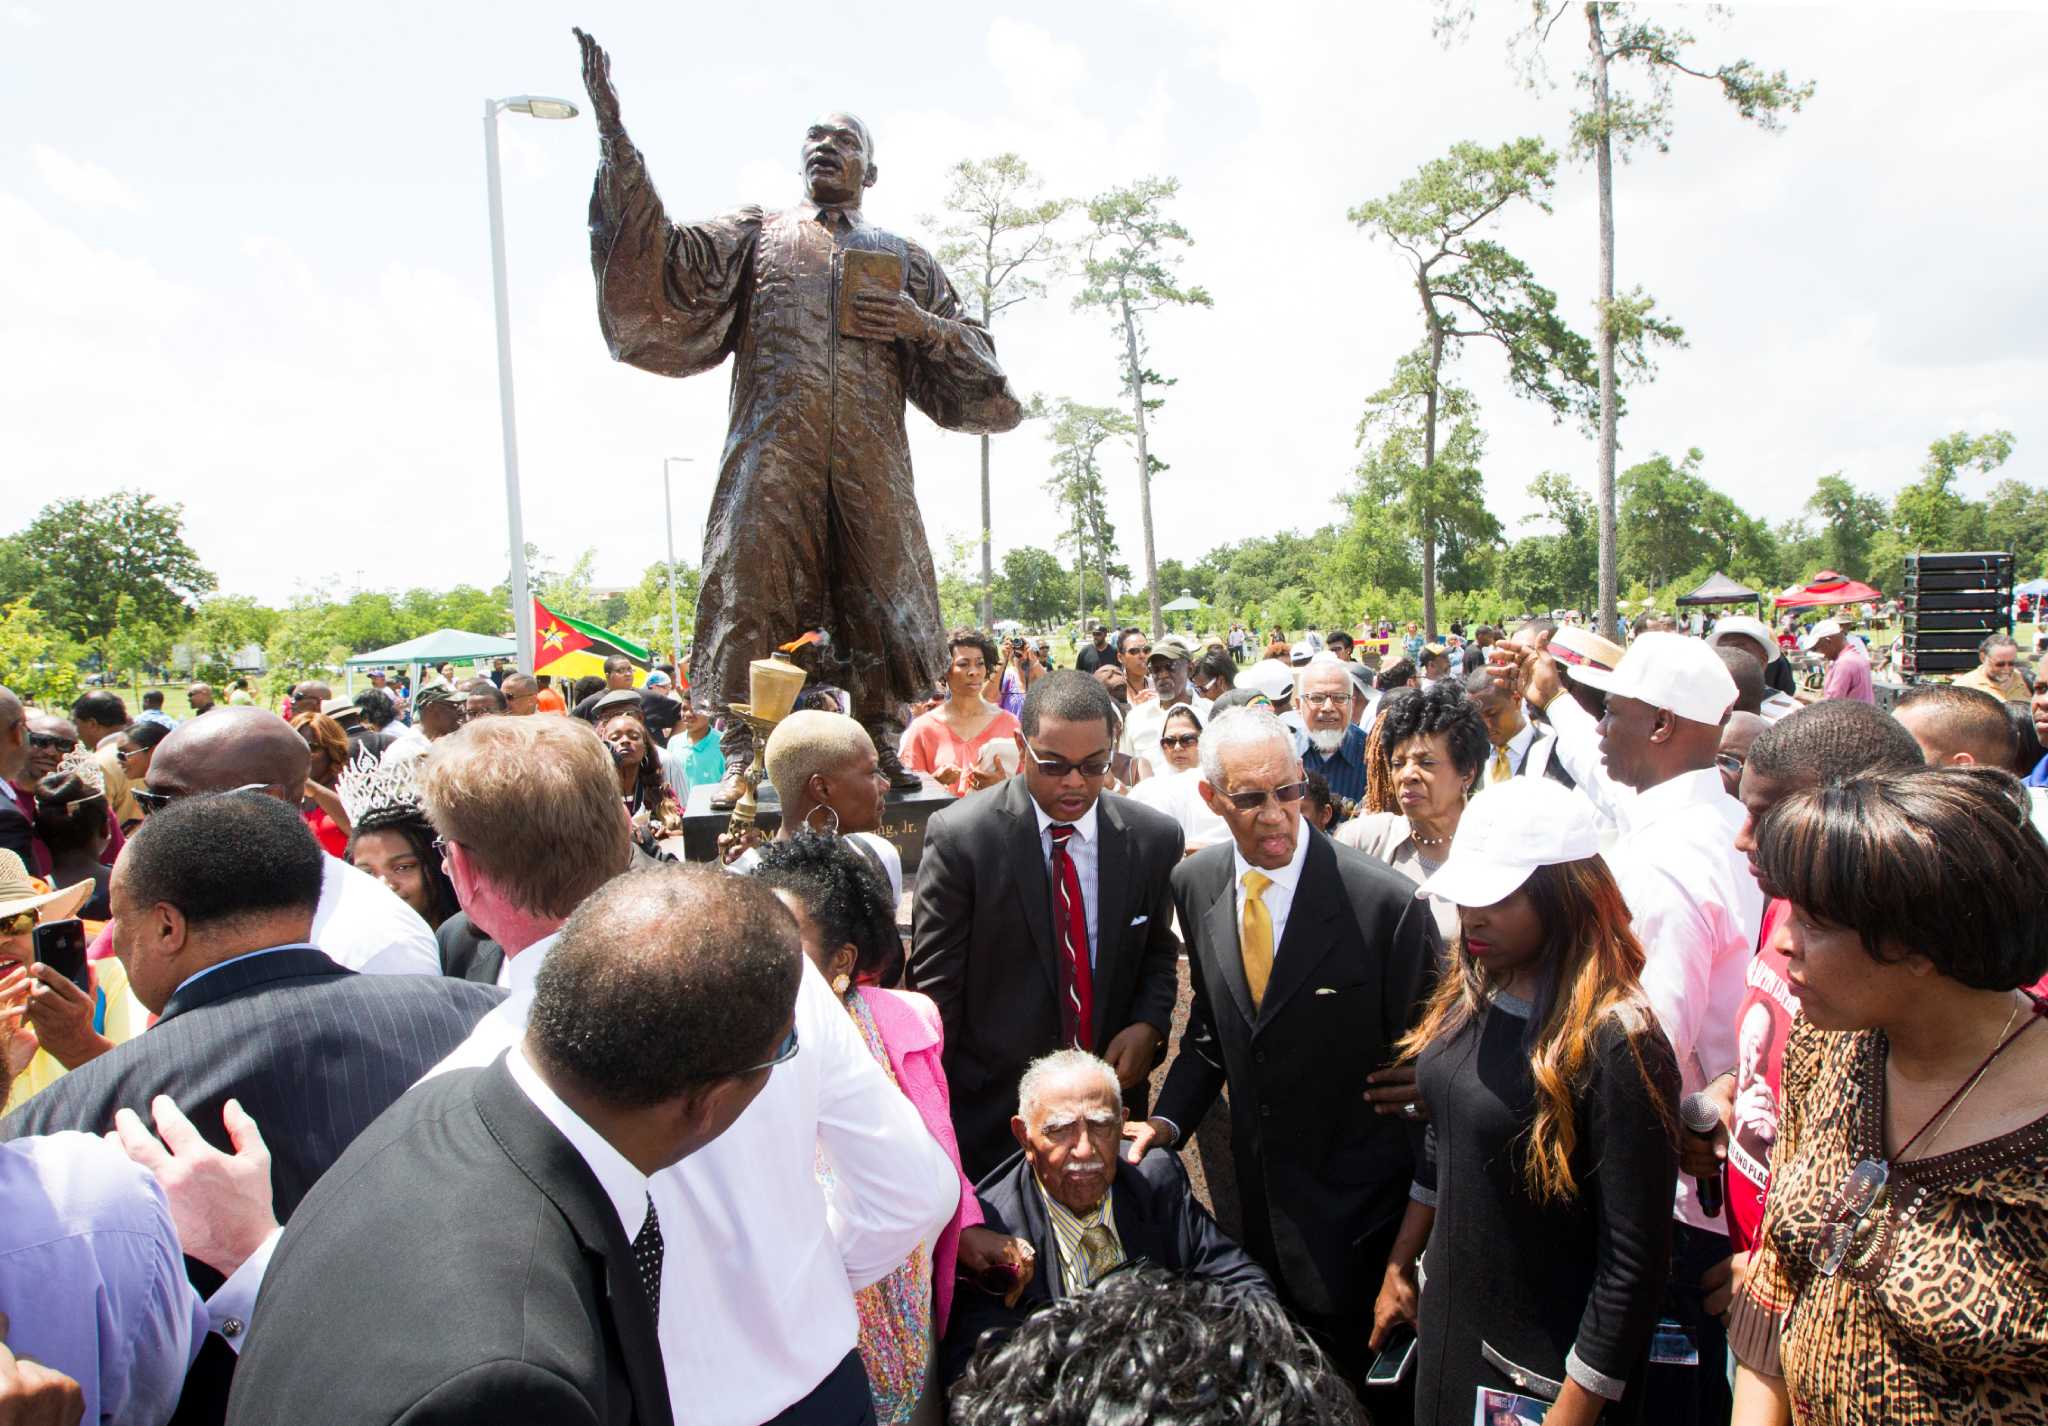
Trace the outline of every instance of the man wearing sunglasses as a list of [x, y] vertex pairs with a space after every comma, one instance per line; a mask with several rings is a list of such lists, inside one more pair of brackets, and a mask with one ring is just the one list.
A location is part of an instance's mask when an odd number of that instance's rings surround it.
[[927, 823], [914, 906], [910, 985], [935, 1000], [945, 1028], [943, 1056], [963, 1168], [978, 1180], [1016, 1151], [1010, 1127], [1018, 1082], [1032, 1060], [1063, 1048], [1082, 1048], [1109, 1061], [1123, 1087], [1124, 1104], [1142, 1117], [1147, 1078], [1163, 1051], [1177, 988], [1178, 944], [1172, 932], [1167, 881], [1184, 848], [1180, 826], [1157, 811], [1103, 790], [1115, 747], [1116, 711], [1102, 683], [1076, 670], [1055, 670], [1032, 685], [1020, 714], [1021, 775], [944, 808]]
[[1152, 645], [1147, 661], [1153, 698], [1136, 704], [1126, 720], [1118, 750], [1137, 758], [1150, 759], [1155, 771], [1164, 769], [1156, 755], [1167, 714], [1176, 706], [1193, 706], [1206, 723], [1212, 708], [1210, 700], [1195, 693], [1189, 683], [1191, 652], [1186, 642], [1178, 636], [1167, 635]]
[[[1368, 1075], [1390, 1065], [1431, 988], [1441, 948], [1434, 918], [1406, 878], [1304, 824], [1305, 773], [1291, 733], [1267, 707], [1226, 709], [1203, 733], [1201, 797], [1229, 827], [1232, 839], [1189, 856], [1172, 874], [1173, 907], [1186, 931], [1193, 1002], [1181, 1044], [1161, 1091], [1157, 1115], [1132, 1130], [1131, 1160], [1156, 1144], [1179, 1146], [1183, 1128], [1200, 1124], [1227, 1083], [1245, 1248], [1278, 1284], [1286, 1302], [1355, 1385], [1363, 1380], [1372, 1308], [1405, 1206], [1421, 1130], [1414, 1113], [1381, 1115], [1365, 1099]], [[1398, 1392], [1375, 1388], [1369, 1397], [1375, 1422], [1407, 1420]]]

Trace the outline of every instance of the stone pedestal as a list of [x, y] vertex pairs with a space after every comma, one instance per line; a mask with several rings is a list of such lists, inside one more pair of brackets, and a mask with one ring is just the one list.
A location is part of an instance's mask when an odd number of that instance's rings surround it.
[[[916, 792], [889, 792], [878, 832], [896, 846], [901, 855], [906, 883], [914, 876], [922, 850], [925, 824], [933, 813], [956, 800], [951, 792], [926, 775], [920, 774], [922, 785]], [[706, 784], [692, 788], [685, 808], [683, 844], [685, 858], [694, 862], [715, 860], [718, 837], [727, 830], [730, 813], [709, 808], [714, 785]], [[781, 823], [780, 801], [771, 784], [764, 779], [758, 792], [759, 808], [755, 824], [764, 835], [773, 836]]]

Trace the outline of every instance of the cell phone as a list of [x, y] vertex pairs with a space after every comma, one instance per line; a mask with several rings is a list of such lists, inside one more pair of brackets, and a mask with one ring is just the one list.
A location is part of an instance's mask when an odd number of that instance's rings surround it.
[[34, 928], [32, 940], [34, 960], [50, 966], [69, 979], [82, 990], [91, 991], [86, 959], [87, 942], [83, 922], [75, 917], [39, 924]]
[[1367, 1385], [1389, 1386], [1400, 1383], [1411, 1368], [1418, 1342], [1414, 1327], [1404, 1323], [1396, 1326], [1391, 1330], [1387, 1340], [1368, 1371], [1365, 1380]]

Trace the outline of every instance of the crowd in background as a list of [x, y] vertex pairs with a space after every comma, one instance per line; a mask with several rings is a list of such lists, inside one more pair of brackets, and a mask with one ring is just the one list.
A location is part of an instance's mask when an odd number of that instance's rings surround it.
[[[690, 791], [725, 777], [715, 706], [678, 670], [618, 661], [569, 688], [514, 671], [379, 673], [352, 699], [304, 682], [274, 709], [197, 685], [184, 723], [102, 691], [45, 711], [0, 688], [0, 1315], [0, 1421], [1387, 1422], [1897, 1423], [2048, 1420], [2048, 1101], [2048, 917], [2048, 681], [1995, 636], [1971, 675], [1879, 698], [1867, 649], [1835, 618], [1790, 634], [1732, 614], [1691, 632], [1651, 619], [1608, 638], [1578, 623], [1260, 635], [1237, 625], [1211, 641], [1094, 627], [1065, 669], [1044, 642], [951, 631], [945, 679], [884, 751], [832, 688], [812, 687], [765, 742], [780, 818], [703, 864], [679, 864]], [[890, 753], [947, 795], [913, 848], [887, 837]]]

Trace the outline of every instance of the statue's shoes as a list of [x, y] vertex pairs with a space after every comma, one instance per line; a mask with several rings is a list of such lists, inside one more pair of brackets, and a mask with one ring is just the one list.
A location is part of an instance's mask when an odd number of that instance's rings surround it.
[[745, 792], [745, 780], [740, 774], [733, 774], [725, 778], [714, 791], [711, 798], [710, 806], [713, 811], [730, 811]]

